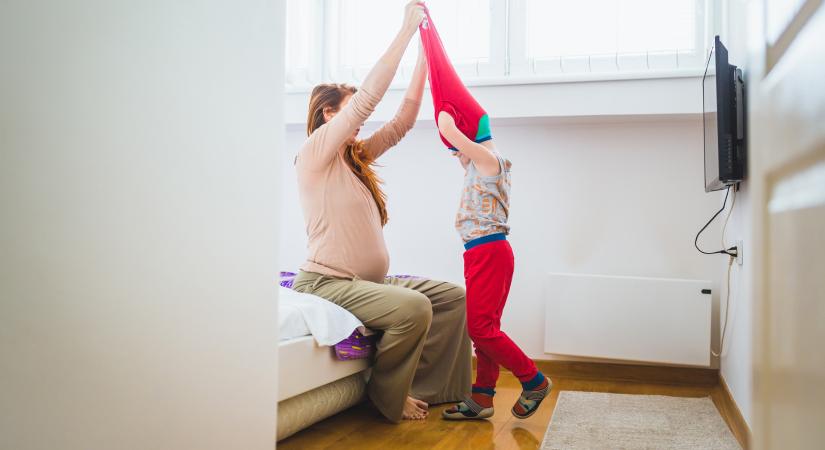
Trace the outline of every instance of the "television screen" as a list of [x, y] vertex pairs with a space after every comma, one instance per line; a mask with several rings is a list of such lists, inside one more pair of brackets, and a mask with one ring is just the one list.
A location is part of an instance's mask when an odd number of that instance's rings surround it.
[[744, 180], [745, 164], [745, 125], [744, 86], [740, 69], [728, 63], [728, 52], [717, 36], [709, 55], [702, 83], [704, 152], [705, 168], [705, 188], [707, 192], [723, 189]]
[[706, 69], [703, 79], [703, 113], [705, 177], [705, 188], [719, 184], [719, 164], [717, 99], [716, 80], [715, 47], [712, 47], [710, 52]]

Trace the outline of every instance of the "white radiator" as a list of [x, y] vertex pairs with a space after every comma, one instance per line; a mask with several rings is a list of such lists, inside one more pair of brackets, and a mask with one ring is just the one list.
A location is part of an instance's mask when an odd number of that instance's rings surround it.
[[549, 274], [544, 291], [546, 302], [545, 352], [551, 354], [616, 359], [622, 360], [700, 366], [710, 366], [711, 312], [710, 281], [586, 275], [576, 274]]

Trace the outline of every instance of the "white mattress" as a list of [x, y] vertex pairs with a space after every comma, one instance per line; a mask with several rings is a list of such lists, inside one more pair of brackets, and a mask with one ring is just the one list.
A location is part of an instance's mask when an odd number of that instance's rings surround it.
[[305, 336], [279, 342], [279, 375], [278, 379], [279, 387], [278, 401], [282, 401], [308, 391], [365, 370], [369, 367], [369, 359], [343, 361], [336, 359], [332, 347], [318, 345], [312, 336]]

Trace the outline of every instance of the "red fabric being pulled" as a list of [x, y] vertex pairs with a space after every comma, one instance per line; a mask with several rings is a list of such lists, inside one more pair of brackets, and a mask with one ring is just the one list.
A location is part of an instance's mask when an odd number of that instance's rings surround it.
[[[428, 64], [429, 81], [434, 107], [436, 124], [440, 112], [444, 111], [454, 118], [457, 128], [472, 141], [481, 142], [490, 139], [488, 119], [484, 110], [473, 97], [459, 77], [448, 57], [428, 10], [425, 7], [426, 18], [419, 27], [421, 37]], [[439, 133], [442, 140], [448, 148], [456, 148], [444, 136]]]

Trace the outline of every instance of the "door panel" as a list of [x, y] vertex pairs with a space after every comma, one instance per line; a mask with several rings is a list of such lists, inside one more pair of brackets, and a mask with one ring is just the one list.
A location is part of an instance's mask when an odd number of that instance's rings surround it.
[[[759, 298], [755, 327], [755, 409], [754, 444], [756, 448], [785, 449], [821, 448], [825, 438], [825, 265], [825, 125], [825, 10], [821, 0], [799, 1], [796, 10], [785, 17], [770, 16], [778, 0], [763, 1], [766, 27], [757, 38], [763, 41], [763, 52], [755, 59], [763, 61], [764, 74], [755, 76], [751, 86], [753, 130], [751, 134], [752, 182], [760, 191], [754, 218], [760, 231], [764, 261], [757, 272], [756, 291]], [[786, 26], [781, 32], [770, 27], [778, 19]]]
[[[825, 263], [821, 255], [825, 248], [825, 156], [816, 163], [773, 179], [768, 209], [767, 233], [769, 245], [767, 252], [768, 310], [766, 316], [768, 339], [767, 369], [771, 387], [765, 391], [767, 398], [761, 399], [769, 405], [766, 424], [769, 428], [761, 441], [768, 444], [765, 448], [820, 448], [825, 439], [822, 411], [825, 400], [825, 306]], [[825, 146], [816, 153], [825, 154]]]

